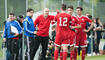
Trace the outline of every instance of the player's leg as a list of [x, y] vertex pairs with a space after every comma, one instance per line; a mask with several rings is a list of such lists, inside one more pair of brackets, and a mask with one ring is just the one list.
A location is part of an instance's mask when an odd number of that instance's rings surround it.
[[41, 56], [41, 60], [46, 60], [46, 51], [48, 47], [48, 41], [49, 37], [42, 37], [41, 41], [42, 49]]
[[60, 60], [63, 60], [63, 51], [61, 46], [60, 53]]
[[74, 46], [71, 46], [70, 49], [70, 60], [74, 60]]
[[59, 47], [57, 46], [55, 46], [54, 56], [54, 60], [58, 60], [58, 59]]
[[68, 46], [62, 46], [63, 51], [63, 55], [61, 56], [63, 56], [63, 60], [66, 60], [67, 58]]
[[55, 46], [54, 56], [54, 60], [58, 60], [59, 47], [61, 46], [62, 39], [60, 35], [56, 35]]
[[31, 55], [32, 53], [31, 58], [33, 60], [38, 49], [41, 42], [39, 41], [41, 40], [40, 36], [38, 36], [36, 35], [35, 39], [33, 43], [34, 43], [32, 48], [32, 52]]
[[70, 60], [74, 60], [74, 45], [76, 38], [75, 40], [76, 37], [74, 32], [73, 32], [71, 37], [70, 40]]
[[11, 41], [12, 39], [11, 44], [11, 56], [10, 60], [14, 60], [15, 58], [15, 51], [14, 49], [15, 47], [14, 48], [15, 44], [14, 45], [15, 42], [12, 38]]
[[86, 53], [87, 41], [86, 35], [84, 34], [81, 38], [80, 42], [80, 46], [82, 49], [82, 60], [85, 60]]
[[61, 46], [63, 51], [63, 55], [61, 56], [63, 56], [63, 60], [66, 60], [67, 59], [68, 49], [69, 43], [69, 39], [67, 38], [68, 39], [64, 38], [67, 39], [62, 41], [62, 45]]
[[86, 47], [83, 47], [82, 50], [82, 60], [85, 60], [86, 52]]
[[77, 54], [78, 48], [74, 48], [74, 60], [77, 60]]
[[29, 44], [30, 40], [28, 36], [25, 36], [26, 40], [26, 47], [27, 45], [26, 49], [26, 53], [25, 60], [30, 60], [31, 59], [30, 56], [30, 42]]
[[16, 53], [16, 59], [14, 60], [19, 60], [19, 45], [18, 40], [15, 40], [15, 47], [18, 47], [14, 49], [16, 50], [15, 55]]
[[77, 53], [79, 45], [79, 40], [80, 40], [79, 36], [80, 38], [79, 34], [76, 34], [75, 44], [74, 49], [74, 60], [77, 60]]

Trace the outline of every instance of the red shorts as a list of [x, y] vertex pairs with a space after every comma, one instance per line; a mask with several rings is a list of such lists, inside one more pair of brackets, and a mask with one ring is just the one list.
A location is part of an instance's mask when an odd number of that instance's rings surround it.
[[73, 31], [71, 34], [70, 38], [69, 43], [70, 46], [74, 46], [76, 44], [74, 44], [76, 40], [76, 33]]
[[69, 39], [66, 35], [66, 37], [62, 35], [58, 34], [60, 35], [56, 35], [55, 44], [55, 46], [59, 46], [57, 47], [64, 46], [69, 46]]
[[80, 47], [87, 47], [87, 40], [86, 33], [81, 34], [83, 33], [79, 34], [76, 34], [76, 38], [75, 47], [79, 47], [80, 44]]

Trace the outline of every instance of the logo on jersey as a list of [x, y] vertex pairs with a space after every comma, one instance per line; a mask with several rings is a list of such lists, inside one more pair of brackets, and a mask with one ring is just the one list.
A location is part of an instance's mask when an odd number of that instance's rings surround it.
[[84, 21], [84, 19], [81, 20]]
[[72, 19], [73, 22], [75, 19]]

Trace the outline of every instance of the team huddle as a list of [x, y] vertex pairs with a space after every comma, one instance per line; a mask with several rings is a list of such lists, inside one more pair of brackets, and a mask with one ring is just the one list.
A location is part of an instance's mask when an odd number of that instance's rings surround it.
[[61, 47], [60, 52], [60, 60], [66, 60], [67, 58], [68, 46], [70, 46], [70, 59], [72, 60], [76, 60], [77, 54], [77, 49], [79, 46], [80, 45], [82, 49], [82, 60], [86, 59], [85, 58], [86, 52], [87, 43], [86, 32], [90, 31], [91, 27], [92, 29], [93, 24], [91, 24], [91, 25], [87, 31], [86, 28], [86, 22], [92, 23], [92, 22], [91, 20], [86, 17], [82, 15], [82, 11], [83, 11], [82, 7], [78, 7], [76, 8], [77, 10], [77, 16], [72, 16], [73, 12], [73, 6], [69, 6], [67, 10], [68, 10], [68, 13], [64, 12], [66, 11], [66, 5], [62, 5], [61, 12], [62, 10], [62, 12], [56, 15], [54, 20], [57, 21], [57, 29], [56, 33], [55, 46], [54, 56], [54, 60], [58, 60], [58, 54], [59, 50], [58, 50], [59, 48], [57, 47]]
[[[24, 35], [25, 39], [23, 40], [25, 40], [26, 48], [25, 56], [25, 60], [33, 60], [36, 53], [41, 43], [42, 49], [42, 51], [40, 56], [40, 60], [46, 60], [46, 51], [48, 47], [49, 34], [49, 30], [50, 24], [53, 24], [57, 22], [56, 30], [55, 47], [54, 56], [54, 60], [58, 60], [59, 52], [60, 49], [60, 60], [67, 60], [68, 47], [70, 46], [70, 60], [77, 60], [77, 50], [79, 46], [82, 48], [82, 60], [85, 60], [86, 51], [87, 43], [87, 35], [86, 33], [90, 31], [92, 29], [93, 25], [92, 20], [91, 20], [87, 17], [82, 15], [83, 8], [82, 7], [78, 7], [76, 8], [77, 14], [77, 16], [73, 16], [73, 10], [74, 10], [73, 6], [68, 6], [68, 7], [64, 4], [62, 4], [61, 7], [61, 12], [57, 12], [56, 16], [49, 15], [49, 9], [47, 8], [44, 9], [43, 14], [42, 14], [35, 19], [35, 21], [32, 20], [32, 18], [34, 11], [33, 9], [28, 9], [27, 11], [27, 15], [23, 22]], [[18, 29], [18, 33], [13, 32], [15, 33], [12, 33], [12, 35], [10, 31], [8, 35], [6, 35], [6, 29], [4, 32], [4, 36], [5, 34], [4, 38], [9, 38], [10, 43], [12, 41], [13, 41], [12, 46], [14, 48], [16, 47], [16, 43], [15, 45], [14, 42], [17, 42], [18, 38], [19, 40], [18, 35], [23, 33], [22, 29], [18, 23], [11, 18], [11, 21], [13, 22], [9, 22], [8, 25], [16, 27]], [[16, 49], [10, 49], [11, 45], [9, 45], [10, 53], [11, 51], [11, 56], [10, 60], [18, 60], [17, 54], [15, 57], [15, 53], [17, 52], [14, 52]], [[89, 28], [87, 30], [86, 27], [86, 23], [89, 22], [91, 24]], [[14, 14], [10, 14], [9, 17], [15, 16], [14, 15]], [[9, 32], [9, 28], [5, 28], [8, 30]]]

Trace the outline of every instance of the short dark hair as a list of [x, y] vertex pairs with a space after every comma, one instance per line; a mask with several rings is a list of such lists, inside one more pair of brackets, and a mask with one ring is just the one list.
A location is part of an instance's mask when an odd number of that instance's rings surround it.
[[25, 17], [21, 16], [23, 15], [19, 15], [17, 18], [17, 20], [19, 20]]
[[101, 18], [97, 17], [96, 19], [96, 23], [98, 23], [98, 20]]
[[14, 13], [9, 13], [9, 15], [13, 15], [14, 17]]
[[20, 18], [24, 18], [23, 15], [19, 15], [18, 17]]
[[55, 26], [57, 25], [54, 25], [53, 24], [52, 29], [57, 27]]
[[92, 16], [90, 15], [87, 16], [89, 17], [87, 18], [92, 19]]
[[73, 10], [74, 9], [72, 5], [67, 7], [70, 8]]
[[32, 8], [28, 8], [27, 11], [27, 12], [34, 11]]
[[64, 4], [62, 4], [61, 7], [63, 10], [66, 10], [66, 5]]
[[75, 9], [81, 9], [79, 10], [83, 11], [83, 8], [82, 7], [78, 7]]

